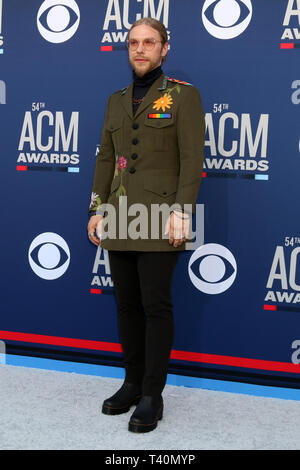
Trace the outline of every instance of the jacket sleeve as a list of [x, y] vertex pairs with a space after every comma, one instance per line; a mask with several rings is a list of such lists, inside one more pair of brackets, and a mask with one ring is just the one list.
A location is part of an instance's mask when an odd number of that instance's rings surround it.
[[[205, 124], [205, 117], [199, 92], [197, 88], [190, 85], [184, 94], [182, 89], [181, 102], [178, 109], [177, 128], [178, 143], [180, 159], [180, 169], [178, 187], [176, 197], [175, 210], [177, 205], [179, 209], [194, 213], [195, 211], [197, 198], [202, 177], [204, 154]], [[191, 212], [188, 208], [184, 209], [185, 204], [191, 205]]]
[[115, 155], [114, 147], [107, 124], [110, 110], [110, 105], [111, 97], [110, 97], [107, 104], [104, 123], [103, 126], [99, 151], [97, 155], [96, 160], [90, 204], [89, 211], [89, 215], [104, 214], [103, 204], [107, 202], [110, 193], [111, 183], [114, 175]]

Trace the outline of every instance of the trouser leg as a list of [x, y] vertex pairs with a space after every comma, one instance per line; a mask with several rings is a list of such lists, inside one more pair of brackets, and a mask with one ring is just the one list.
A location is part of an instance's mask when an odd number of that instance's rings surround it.
[[172, 280], [175, 267], [178, 260], [179, 252], [140, 252], [138, 255], [138, 270], [143, 308], [146, 316], [145, 353], [145, 371], [142, 390], [144, 395], [160, 395], [166, 383], [169, 360], [174, 337], [174, 328], [173, 307], [171, 293]]
[[136, 252], [124, 251], [115, 251], [109, 250], [109, 258], [112, 278], [114, 285], [114, 289], [118, 310], [118, 324], [121, 343], [124, 355], [123, 363], [125, 368], [125, 380], [132, 383], [141, 384], [144, 376], [145, 360], [145, 317], [143, 309], [140, 289], [140, 285], [136, 259]]

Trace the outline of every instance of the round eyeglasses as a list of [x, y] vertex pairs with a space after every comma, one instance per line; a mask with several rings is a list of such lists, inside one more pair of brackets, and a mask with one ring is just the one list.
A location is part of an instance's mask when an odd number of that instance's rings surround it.
[[140, 42], [142, 42], [143, 47], [146, 51], [150, 51], [153, 50], [156, 44], [157, 43], [161, 43], [163, 42], [152, 38], [147, 38], [149, 39], [144, 39], [143, 41], [139, 41], [135, 39], [129, 39], [126, 41], [128, 49], [129, 49], [132, 51], [134, 51], [138, 49]]

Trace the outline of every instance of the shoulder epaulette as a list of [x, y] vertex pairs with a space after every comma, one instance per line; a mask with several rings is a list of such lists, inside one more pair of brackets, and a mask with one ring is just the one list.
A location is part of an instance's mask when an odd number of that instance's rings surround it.
[[178, 80], [173, 78], [167, 77], [167, 80], [171, 82], [176, 83], [183, 85], [189, 86], [193, 86], [193, 85], [187, 82]]
[[125, 94], [128, 88], [129, 87], [124, 87], [126, 88], [123, 88], [119, 90], [118, 90], [112, 94], [121, 94], [121, 95]]

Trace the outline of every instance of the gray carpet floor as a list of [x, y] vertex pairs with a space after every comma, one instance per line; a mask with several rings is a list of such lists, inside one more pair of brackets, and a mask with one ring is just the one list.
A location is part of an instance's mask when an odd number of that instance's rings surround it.
[[121, 385], [124, 380], [7, 365], [0, 365], [0, 449], [23, 450], [101, 450], [240, 450], [300, 449], [300, 403], [293, 400], [286, 400], [167, 385], [163, 393], [165, 407], [163, 418], [156, 429], [150, 433], [136, 434], [128, 431], [128, 423], [134, 407], [127, 413], [116, 416], [109, 416], [101, 413], [101, 405], [104, 399], [112, 395]]

